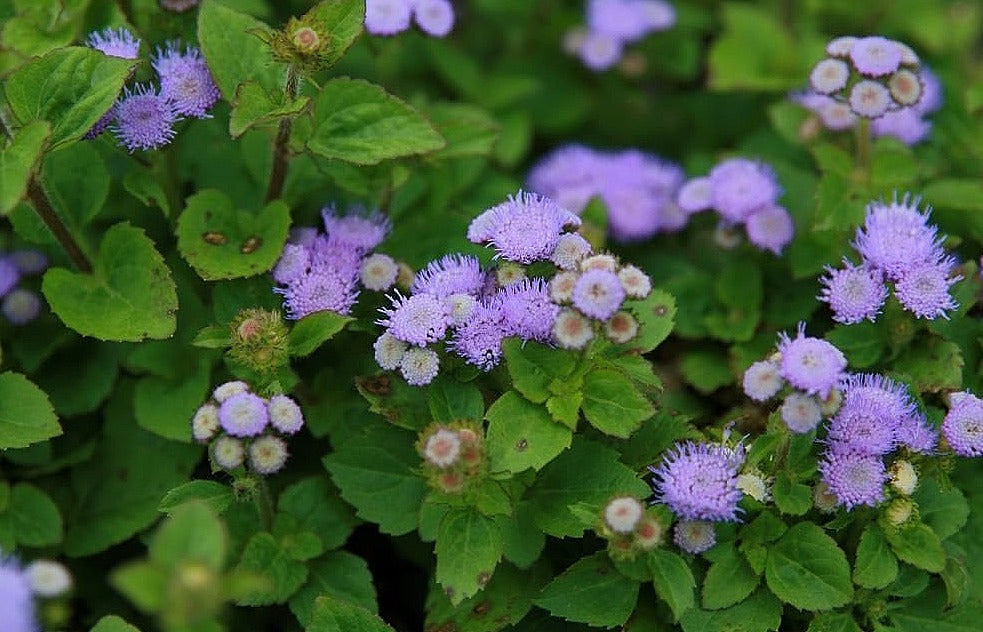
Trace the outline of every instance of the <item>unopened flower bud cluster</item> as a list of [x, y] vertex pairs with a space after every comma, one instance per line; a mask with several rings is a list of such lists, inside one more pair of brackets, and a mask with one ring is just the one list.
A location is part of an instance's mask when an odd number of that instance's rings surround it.
[[608, 549], [611, 556], [620, 559], [632, 559], [638, 551], [650, 550], [664, 544], [666, 528], [654, 508], [645, 508], [640, 500], [630, 496], [620, 496], [612, 499], [603, 508], [600, 524], [597, 530], [600, 535], [608, 540]]
[[304, 419], [301, 409], [293, 399], [284, 395], [275, 395], [267, 399], [252, 393], [246, 382], [232, 381], [218, 386], [213, 392], [211, 400], [202, 405], [191, 420], [192, 437], [198, 442], [207, 445], [214, 468], [230, 472], [242, 467], [260, 475], [269, 475], [280, 471], [285, 465], [288, 455], [286, 437], [295, 434], [304, 427]]
[[466, 421], [460, 421], [449, 424], [432, 424], [420, 434], [417, 444], [417, 449], [424, 461], [423, 468], [430, 484], [435, 490], [448, 494], [459, 494], [473, 488], [474, 483], [483, 478], [486, 472], [485, 452], [483, 431], [480, 424]]

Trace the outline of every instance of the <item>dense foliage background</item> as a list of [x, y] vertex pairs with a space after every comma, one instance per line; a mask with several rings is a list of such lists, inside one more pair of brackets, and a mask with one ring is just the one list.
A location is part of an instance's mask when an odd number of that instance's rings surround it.
[[[6, 252], [41, 251], [51, 262], [43, 276], [24, 273], [19, 286], [44, 296], [39, 316], [20, 325], [13, 306], [0, 326], [0, 579], [12, 581], [21, 565], [40, 558], [63, 562], [74, 580], [68, 593], [32, 598], [40, 621], [51, 630], [463, 630], [571, 630], [622, 626], [626, 630], [983, 630], [983, 463], [941, 449], [928, 455], [901, 453], [919, 472], [914, 494], [888, 489], [882, 503], [824, 511], [813, 505], [826, 428], [790, 434], [775, 404], [750, 401], [741, 376], [799, 324], [843, 350], [852, 370], [880, 373], [899, 381], [936, 428], [957, 390], [983, 394], [978, 265], [983, 239], [983, 6], [972, 0], [876, 0], [674, 1], [675, 24], [630, 44], [614, 66], [596, 72], [563, 48], [586, 21], [583, 1], [458, 0], [452, 33], [440, 39], [413, 28], [389, 38], [365, 33], [362, 0], [206, 0], [179, 13], [154, 0], [0, 0], [3, 148], [0, 154], [0, 235]], [[606, 241], [607, 204], [595, 198], [583, 213], [582, 235], [649, 274], [655, 290], [626, 304], [641, 329], [627, 344], [599, 342], [583, 352], [506, 339], [503, 362], [486, 374], [447, 352], [432, 384], [410, 387], [397, 371], [381, 371], [372, 352], [385, 293], [363, 290], [351, 315], [324, 311], [287, 321], [271, 274], [293, 227], [322, 227], [322, 207], [381, 209], [392, 228], [378, 249], [403, 265], [401, 280], [447, 253], [466, 253], [497, 267], [495, 252], [466, 239], [471, 220], [524, 187], [537, 160], [571, 142], [606, 150], [638, 149], [679, 164], [688, 178], [704, 175], [724, 157], [742, 156], [770, 164], [795, 227], [794, 239], [776, 255], [743, 242], [728, 248], [710, 213], [694, 215], [684, 229], [628, 244]], [[840, 265], [870, 202], [910, 193], [929, 206], [962, 278], [950, 289], [959, 306], [945, 318], [919, 319], [890, 301], [876, 322], [838, 323], [819, 296], [825, 266]], [[789, 94], [805, 88], [831, 37], [880, 34], [907, 43], [941, 81], [943, 101], [926, 139], [910, 146], [897, 139], [828, 130]], [[768, 493], [742, 499], [740, 521], [716, 524], [716, 547], [694, 556], [672, 542], [672, 514], [662, 503], [646, 511], [663, 535], [655, 549], [625, 544], [602, 515], [612, 497], [652, 500], [650, 467], [679, 440], [740, 444]], [[243, 379], [263, 398], [285, 393], [301, 404], [306, 427], [289, 438], [287, 467], [267, 477], [241, 467], [217, 468], [215, 451], [193, 441], [190, 421], [217, 385]], [[157, 75], [150, 54], [173, 39], [199, 48], [222, 97], [205, 118], [185, 115], [161, 149], [128, 151], [118, 130], [84, 138], [119, 98]], [[463, 491], [423, 457], [434, 428], [465, 429], [480, 445]], [[88, 35], [109, 27], [127, 27], [141, 42], [138, 60], [110, 56], [85, 45]], [[303, 26], [317, 33], [317, 45], [293, 38]], [[17, 605], [0, 593], [0, 623]]]

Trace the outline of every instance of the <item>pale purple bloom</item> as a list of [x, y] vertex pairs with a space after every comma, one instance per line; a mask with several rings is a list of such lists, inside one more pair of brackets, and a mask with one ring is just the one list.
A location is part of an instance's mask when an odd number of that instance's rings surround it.
[[272, 276], [277, 283], [286, 284], [296, 282], [308, 272], [310, 267], [310, 256], [308, 248], [297, 244], [287, 243], [285, 246], [280, 258], [272, 270]]
[[843, 61], [838, 59], [826, 58], [816, 64], [810, 74], [810, 82], [813, 89], [818, 93], [828, 95], [839, 92], [846, 86], [850, 75], [850, 67]]
[[442, 299], [454, 294], [466, 294], [477, 296], [484, 284], [485, 276], [478, 259], [468, 255], [455, 254], [445, 256], [438, 260], [431, 261], [426, 267], [417, 273], [410, 289], [414, 294], [421, 293], [431, 294]]
[[943, 98], [943, 88], [941, 83], [937, 76], [930, 70], [923, 66], [919, 71], [919, 75], [922, 85], [922, 94], [919, 102], [912, 106], [915, 111], [921, 115], [925, 115], [935, 112], [942, 106]]
[[109, 56], [127, 59], [137, 59], [139, 55], [140, 40], [135, 38], [131, 32], [124, 28], [113, 29], [108, 28], [101, 31], [90, 33], [86, 41], [87, 45]]
[[550, 260], [559, 268], [563, 270], [573, 270], [577, 268], [581, 260], [592, 252], [591, 244], [578, 233], [566, 233], [560, 236], [556, 247], [550, 257]]
[[150, 85], [137, 86], [132, 93], [129, 88], [125, 89], [123, 98], [118, 101], [114, 108], [115, 118], [112, 130], [116, 137], [131, 153], [138, 149], [146, 150], [159, 148], [169, 144], [176, 134], [173, 126], [180, 118], [173, 103], [159, 94]]
[[643, 37], [648, 32], [648, 25], [642, 10], [642, 4], [634, 0], [588, 0], [586, 11], [586, 20], [588, 28], [591, 32], [602, 34], [626, 43], [635, 41]]
[[819, 117], [825, 127], [830, 130], [839, 131], [853, 128], [857, 122], [857, 116], [853, 113], [848, 104], [828, 96], [811, 92], [792, 94], [791, 99], [810, 110]]
[[529, 173], [528, 182], [530, 189], [551, 197], [561, 206], [575, 213], [581, 213], [592, 197], [599, 193], [599, 185], [597, 178], [598, 164], [602, 154], [582, 145], [571, 144], [557, 149], [539, 161]]
[[561, 308], [551, 301], [547, 284], [542, 278], [532, 279], [528, 278], [499, 291], [495, 299], [499, 306], [504, 319], [505, 328], [509, 335], [515, 335], [525, 340], [534, 340], [546, 343], [550, 338], [555, 320]]
[[923, 119], [914, 108], [908, 107], [887, 112], [872, 122], [871, 131], [875, 137], [881, 137], [888, 136], [896, 138], [909, 145], [914, 145], [927, 139], [932, 129], [932, 123]]
[[365, 29], [369, 34], [386, 36], [397, 34], [409, 28], [413, 5], [412, 0], [365, 0]]
[[13, 251], [9, 256], [23, 275], [34, 275], [42, 273], [47, 269], [49, 264], [48, 258], [42, 251], [31, 249]]
[[15, 325], [25, 325], [37, 318], [41, 309], [41, 299], [37, 292], [23, 288], [17, 288], [2, 298], [0, 309], [8, 321]]
[[695, 555], [707, 551], [716, 544], [716, 536], [714, 523], [705, 521], [679, 521], [674, 528], [674, 542], [681, 550]]
[[827, 45], [826, 50], [827, 54], [836, 57], [848, 57], [853, 45], [857, 42], [859, 38], [851, 36], [843, 36], [832, 39]]
[[795, 339], [791, 338], [784, 332], [779, 337], [778, 350], [781, 355], [780, 374], [793, 386], [809, 394], [813, 394], [825, 398], [838, 383], [842, 377], [847, 365], [846, 357], [833, 345], [825, 340], [806, 336], [804, 323], [800, 323]]
[[593, 269], [585, 272], [578, 278], [573, 288], [572, 301], [577, 310], [589, 317], [604, 321], [609, 318], [620, 309], [626, 297], [626, 293], [617, 274], [607, 270]]
[[221, 403], [218, 414], [221, 426], [229, 435], [237, 437], [248, 437], [260, 435], [269, 423], [269, 415], [266, 401], [257, 395], [247, 392], [241, 392], [231, 396]]
[[40, 628], [36, 618], [33, 595], [29, 577], [15, 558], [7, 557], [0, 550], [0, 630], [7, 632], [38, 632]]
[[288, 240], [288, 243], [309, 247], [313, 247], [320, 234], [316, 227], [304, 226], [296, 226], [290, 228]]
[[854, 42], [849, 53], [851, 61], [860, 73], [870, 77], [879, 77], [893, 73], [901, 65], [903, 50], [892, 40], [877, 36], [861, 38]]
[[334, 246], [344, 246], [349, 249], [363, 253], [370, 251], [381, 243], [393, 226], [391, 220], [379, 211], [370, 211], [356, 206], [349, 209], [348, 214], [339, 214], [333, 206], [329, 206], [322, 209], [322, 217], [327, 235], [328, 243]]
[[288, 319], [299, 319], [314, 312], [327, 310], [346, 315], [350, 313], [357, 299], [359, 293], [357, 276], [347, 275], [326, 266], [318, 266], [284, 288], [274, 288], [274, 292], [284, 296], [284, 306]]
[[906, 194], [900, 201], [896, 198], [889, 204], [881, 202], [872, 202], [867, 206], [864, 227], [858, 228], [853, 245], [868, 265], [880, 270], [891, 280], [898, 280], [902, 273], [921, 263], [937, 261], [940, 257], [940, 247], [943, 239], [938, 236], [936, 227], [928, 224], [929, 214], [918, 210], [919, 199]]
[[854, 324], [866, 319], [873, 322], [883, 306], [888, 294], [887, 288], [883, 281], [881, 273], [864, 265], [854, 266], [844, 258], [843, 269], [833, 269], [827, 266], [826, 271], [827, 275], [819, 279], [824, 286], [818, 298], [829, 305], [834, 314], [833, 318], [838, 322], [846, 324]]
[[619, 39], [606, 34], [595, 32], [588, 32], [583, 39], [580, 46], [579, 55], [584, 64], [592, 70], [597, 71], [607, 70], [616, 64], [621, 58], [623, 54], [623, 42]]
[[434, 37], [444, 37], [449, 34], [453, 27], [455, 19], [454, 8], [449, 0], [413, 0], [413, 17], [422, 31]]
[[487, 210], [472, 221], [468, 231], [468, 239], [475, 243], [489, 242], [497, 251], [499, 256], [507, 260], [527, 264], [540, 260], [548, 259], [556, 247], [559, 237], [566, 228], [577, 228], [581, 222], [577, 216], [556, 204], [552, 199], [533, 193], [520, 191], [514, 196], [510, 196], [508, 200]]
[[883, 115], [892, 106], [893, 101], [887, 88], [879, 82], [870, 80], [862, 80], [853, 85], [850, 91], [848, 102], [852, 111], [857, 115], [865, 118], [874, 119]]
[[818, 465], [822, 480], [841, 504], [850, 509], [860, 505], [875, 506], [885, 499], [884, 486], [888, 478], [885, 466], [881, 457], [844, 450], [828, 450]]
[[249, 446], [249, 465], [251, 470], [261, 475], [269, 475], [280, 471], [284, 466], [288, 457], [287, 445], [283, 439], [274, 435], [265, 435], [252, 441]]
[[10, 292], [19, 282], [21, 278], [21, 272], [14, 259], [8, 256], [0, 258], [0, 296], [4, 296]]
[[793, 392], [787, 396], [780, 409], [782, 420], [792, 433], [803, 434], [810, 432], [816, 428], [821, 420], [822, 416], [821, 408], [815, 397]]
[[166, 48], [158, 49], [152, 60], [152, 64], [160, 79], [161, 86], [160, 95], [172, 102], [178, 114], [199, 118], [207, 118], [209, 109], [214, 106], [221, 96], [218, 88], [201, 53], [197, 48], [187, 47], [182, 54], [178, 42], [169, 42]]
[[956, 455], [968, 457], [978, 457], [983, 456], [983, 401], [968, 391], [963, 391], [950, 394], [950, 408], [942, 423], [941, 432], [948, 445]]
[[839, 452], [848, 451], [867, 455], [882, 456], [888, 454], [896, 447], [899, 417], [890, 416], [890, 407], [883, 405], [877, 398], [857, 396], [851, 397], [849, 391], [845, 396], [844, 401], [837, 413], [830, 423], [827, 439], [833, 449]]
[[409, 385], [416, 386], [423, 386], [432, 382], [439, 372], [439, 356], [433, 350], [422, 347], [411, 347], [404, 354], [399, 365], [400, 372]]
[[742, 222], [754, 211], [774, 204], [781, 193], [779, 185], [771, 168], [763, 163], [742, 158], [733, 158], [724, 161], [715, 166], [709, 173], [712, 205], [726, 220], [736, 223]]
[[161, 7], [174, 12], [183, 12], [199, 4], [199, 0], [158, 0]]
[[759, 248], [770, 251], [776, 255], [780, 255], [782, 250], [790, 243], [794, 235], [794, 222], [785, 208], [776, 205], [767, 207], [754, 212], [746, 219], [746, 229], [749, 241]]
[[710, 209], [713, 203], [712, 198], [710, 177], [698, 177], [689, 180], [682, 185], [677, 194], [677, 204], [683, 210], [689, 213], [694, 213]]
[[745, 372], [743, 378], [743, 390], [747, 396], [756, 401], [762, 402], [776, 395], [786, 383], [779, 373], [779, 368], [775, 363], [768, 361], [760, 361], [752, 364]]
[[924, 414], [917, 412], [902, 418], [899, 423], [897, 432], [898, 444], [913, 452], [921, 454], [929, 454], [935, 451], [938, 441], [938, 432], [928, 421]]
[[271, 426], [278, 431], [287, 434], [294, 434], [300, 430], [304, 425], [304, 419], [302, 411], [296, 402], [286, 395], [279, 394], [271, 397], [268, 402], [268, 407], [269, 421]]
[[397, 292], [395, 297], [389, 297], [392, 304], [390, 308], [379, 308], [386, 317], [376, 322], [387, 328], [390, 333], [398, 339], [417, 346], [423, 346], [443, 339], [448, 326], [446, 310], [441, 299], [428, 294], [420, 294], [404, 297]]
[[449, 347], [458, 355], [471, 364], [485, 371], [489, 371], [498, 364], [502, 356], [502, 341], [508, 335], [503, 314], [499, 306], [482, 302], [476, 306], [466, 321], [455, 329]]
[[644, 17], [648, 31], [662, 31], [671, 28], [676, 22], [676, 12], [674, 7], [668, 2], [664, 0], [636, 0], [641, 6], [641, 11]]
[[894, 286], [895, 294], [902, 306], [917, 317], [932, 320], [939, 317], [948, 318], [948, 312], [957, 309], [958, 305], [949, 292], [950, 287], [962, 278], [961, 276], [951, 276], [955, 261], [949, 257], [935, 262], [924, 262], [913, 265], [902, 273]]
[[656, 501], [667, 505], [683, 520], [738, 521], [738, 505], [743, 495], [737, 485], [737, 477], [745, 456], [742, 448], [732, 449], [723, 445], [700, 443], [685, 442], [677, 444], [665, 454], [660, 464], [649, 468], [655, 476], [652, 482]]

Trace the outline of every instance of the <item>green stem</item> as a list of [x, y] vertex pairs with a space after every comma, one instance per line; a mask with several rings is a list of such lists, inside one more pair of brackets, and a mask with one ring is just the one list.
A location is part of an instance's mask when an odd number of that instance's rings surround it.
[[274, 506], [271, 493], [265, 479], [261, 477], [257, 477], [258, 481], [256, 491], [254, 495], [254, 501], [257, 507], [264, 529], [268, 532], [272, 531], [274, 516]]
[[54, 209], [43, 187], [36, 177], [32, 176], [28, 184], [27, 197], [36, 212], [52, 233], [56, 239], [79, 270], [86, 273], [91, 273], [93, 269], [91, 264], [83, 251]]
[[[285, 117], [280, 121], [274, 145], [273, 162], [266, 194], [265, 201], [269, 202], [279, 197], [282, 193], [286, 177], [289, 158], [289, 143], [292, 127], [292, 117]], [[292, 65], [288, 68], [285, 92], [289, 100], [295, 100], [299, 93], [299, 78], [296, 68]]]
[[872, 142], [871, 138], [870, 119], [861, 117], [856, 128], [856, 152], [857, 164], [863, 175], [865, 183], [869, 183], [871, 171], [871, 148]]

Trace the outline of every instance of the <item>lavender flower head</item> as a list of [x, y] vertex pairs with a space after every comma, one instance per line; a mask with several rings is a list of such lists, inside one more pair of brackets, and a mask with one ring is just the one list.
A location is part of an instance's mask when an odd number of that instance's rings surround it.
[[754, 363], [745, 371], [742, 384], [745, 394], [750, 398], [756, 401], [762, 402], [775, 396], [785, 384], [784, 380], [779, 372], [779, 367], [771, 361], [760, 361]]
[[830, 305], [836, 321], [845, 324], [852, 324], [867, 320], [874, 321], [884, 305], [888, 292], [881, 273], [864, 265], [854, 266], [844, 258], [843, 269], [836, 270], [826, 266], [827, 275], [820, 279], [823, 287], [818, 299]]
[[844, 401], [836, 415], [831, 422], [827, 439], [831, 447], [840, 452], [848, 451], [866, 455], [883, 456], [894, 450], [897, 442], [897, 429], [899, 418], [890, 415], [892, 406], [876, 397], [872, 397], [857, 393], [846, 392]]
[[109, 56], [127, 59], [137, 59], [139, 55], [140, 40], [135, 38], [131, 32], [124, 28], [113, 29], [109, 28], [100, 31], [90, 33], [86, 41], [86, 45], [99, 51]]
[[749, 241], [760, 249], [767, 250], [776, 255], [780, 255], [782, 251], [791, 241], [794, 235], [794, 222], [785, 208], [776, 205], [763, 208], [752, 213], [746, 220], [746, 229]]
[[21, 271], [14, 260], [10, 257], [0, 258], [0, 296], [4, 296], [17, 286], [21, 278]]
[[914, 145], [927, 139], [932, 129], [932, 123], [921, 118], [920, 114], [913, 108], [901, 108], [896, 110], [889, 111], [873, 121], [871, 127], [872, 134], [876, 137], [883, 137], [887, 136], [896, 138], [909, 145]]
[[948, 445], [956, 455], [968, 457], [978, 457], [983, 456], [983, 401], [968, 391], [963, 391], [950, 394], [950, 408], [942, 423], [941, 432]]
[[579, 56], [584, 65], [592, 70], [600, 72], [613, 67], [622, 57], [624, 50], [624, 43], [616, 37], [603, 33], [588, 31], [582, 39], [579, 48]]
[[850, 48], [849, 57], [855, 67], [861, 74], [871, 77], [879, 77], [891, 74], [898, 69], [902, 62], [903, 52], [896, 42], [883, 37], [873, 36], [857, 39]]
[[484, 285], [485, 276], [478, 259], [472, 256], [458, 254], [447, 255], [438, 260], [428, 263], [426, 267], [418, 272], [411, 286], [411, 292], [415, 294], [420, 293], [430, 294], [442, 299], [454, 294], [466, 294], [477, 296]]
[[913, 313], [916, 317], [932, 320], [939, 317], [948, 319], [948, 312], [959, 308], [957, 303], [950, 294], [950, 287], [963, 277], [953, 276], [952, 271], [955, 266], [955, 260], [949, 257], [933, 262], [924, 262], [913, 265], [901, 274], [894, 287], [896, 296], [904, 308]]
[[306, 274], [291, 282], [285, 288], [274, 288], [273, 291], [283, 296], [286, 316], [291, 319], [298, 319], [315, 312], [327, 310], [345, 315], [349, 314], [358, 297], [358, 277], [350, 274], [344, 274], [327, 266], [319, 266], [309, 270]]
[[269, 415], [266, 401], [257, 395], [247, 392], [242, 392], [231, 396], [221, 403], [219, 410], [219, 420], [222, 427], [229, 435], [237, 437], [249, 437], [261, 434], [269, 422]]
[[160, 79], [161, 86], [160, 95], [172, 102], [178, 114], [198, 118], [206, 118], [209, 111], [220, 98], [220, 92], [199, 50], [188, 46], [182, 54], [178, 42], [169, 42], [165, 48], [158, 49], [152, 60], [152, 64]]
[[322, 217], [328, 237], [328, 243], [334, 246], [346, 246], [351, 249], [363, 253], [370, 251], [381, 243], [391, 229], [392, 224], [388, 217], [377, 211], [370, 212], [359, 207], [354, 207], [346, 214], [339, 214], [332, 205], [322, 209]]
[[591, 244], [578, 233], [565, 233], [559, 237], [557, 245], [549, 259], [561, 270], [575, 270], [582, 259], [590, 254], [592, 250]]
[[868, 204], [864, 224], [857, 232], [853, 245], [868, 265], [883, 272], [889, 280], [896, 280], [906, 271], [918, 264], [936, 261], [940, 258], [940, 247], [943, 239], [938, 236], [936, 228], [928, 223], [929, 211], [922, 212], [918, 210], [919, 199], [905, 194], [900, 201], [895, 197], [891, 203], [875, 202]]
[[449, 345], [452, 350], [470, 364], [488, 372], [500, 362], [502, 355], [502, 342], [508, 334], [505, 318], [500, 305], [497, 301], [490, 303], [486, 301], [477, 304], [466, 321], [455, 329]]
[[838, 501], [848, 509], [861, 505], [875, 506], [885, 499], [884, 486], [888, 478], [883, 460], [878, 456], [859, 453], [847, 450], [828, 450], [818, 465], [822, 480]]
[[938, 439], [938, 431], [928, 421], [924, 414], [916, 412], [901, 419], [898, 424], [897, 435], [898, 444], [915, 453], [922, 454], [931, 454], [936, 450]]
[[738, 521], [738, 505], [743, 495], [737, 485], [737, 477], [745, 456], [742, 448], [733, 449], [715, 444], [685, 442], [678, 443], [664, 455], [661, 465], [649, 467], [655, 476], [652, 482], [657, 502], [666, 504], [683, 520]]
[[448, 323], [446, 310], [441, 300], [429, 294], [416, 294], [405, 298], [397, 292], [395, 297], [389, 297], [392, 304], [390, 308], [380, 308], [380, 312], [386, 317], [375, 322], [386, 327], [391, 334], [399, 340], [418, 346], [423, 346], [443, 339], [447, 329]]
[[43, 252], [33, 249], [26, 249], [12, 252], [9, 256], [23, 275], [35, 275], [40, 274], [48, 268], [49, 263], [48, 258]]
[[712, 169], [709, 175], [712, 205], [724, 218], [734, 223], [741, 223], [752, 213], [761, 208], [774, 205], [782, 192], [773, 171], [763, 163], [742, 158], [733, 158], [721, 162]]
[[549, 340], [560, 307], [551, 301], [548, 286], [543, 279], [526, 279], [498, 291], [495, 299], [504, 319], [505, 328], [509, 335], [515, 335], [525, 340], [533, 340], [544, 342]]
[[400, 362], [399, 369], [407, 383], [414, 386], [423, 386], [430, 383], [437, 375], [439, 371], [439, 357], [433, 350], [421, 347], [412, 347], [406, 351]]
[[449, 34], [453, 27], [455, 19], [454, 8], [449, 0], [414, 0], [413, 7], [413, 17], [420, 29], [427, 34], [434, 37], [444, 37]]
[[150, 85], [137, 86], [132, 93], [129, 88], [125, 89], [123, 97], [114, 106], [115, 120], [111, 129], [117, 138], [131, 153], [139, 149], [146, 150], [159, 148], [169, 144], [176, 134], [173, 126], [179, 119], [178, 111], [172, 102], [158, 93]]
[[274, 395], [269, 399], [268, 406], [268, 412], [270, 425], [278, 431], [287, 434], [294, 434], [300, 430], [304, 424], [304, 419], [302, 411], [296, 402], [288, 396], [282, 395]]
[[0, 306], [0, 310], [9, 322], [18, 326], [26, 325], [38, 317], [41, 309], [41, 299], [37, 292], [24, 288], [16, 288], [4, 297]]
[[388, 36], [397, 34], [409, 28], [413, 5], [412, 0], [365, 0], [365, 27], [367, 32], [374, 35]]
[[468, 230], [468, 239], [475, 243], [490, 243], [497, 251], [499, 256], [507, 260], [525, 264], [540, 260], [548, 259], [555, 249], [561, 234], [568, 228], [577, 228], [581, 223], [578, 217], [558, 205], [549, 198], [533, 193], [520, 191], [514, 196], [510, 196], [508, 200], [486, 211], [473, 220]]
[[825, 398], [840, 380], [847, 365], [847, 359], [837, 348], [827, 341], [805, 335], [805, 324], [800, 322], [796, 338], [791, 338], [785, 333], [780, 334], [778, 349], [781, 355], [780, 368], [780, 375], [793, 386], [807, 393]]
[[0, 628], [6, 632], [36, 632], [40, 629], [36, 619], [32, 590], [29, 577], [25, 571], [21, 569], [16, 559], [4, 556], [0, 550]]
[[675, 525], [673, 542], [682, 550], [695, 555], [707, 551], [716, 544], [716, 536], [714, 523], [705, 521], [680, 521]]
[[583, 273], [577, 280], [573, 288], [572, 301], [577, 310], [589, 317], [604, 321], [608, 319], [619, 310], [625, 299], [626, 292], [617, 274], [608, 270], [592, 269]]
[[803, 434], [810, 432], [816, 428], [821, 420], [822, 414], [820, 406], [814, 397], [795, 392], [787, 396], [780, 409], [782, 420], [792, 433]]

